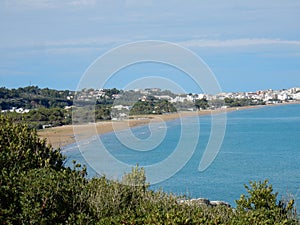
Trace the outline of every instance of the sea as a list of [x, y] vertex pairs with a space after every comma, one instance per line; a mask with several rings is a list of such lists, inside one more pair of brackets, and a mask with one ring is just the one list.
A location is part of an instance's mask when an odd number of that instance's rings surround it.
[[[199, 137], [196, 143], [194, 151], [185, 150], [190, 157], [177, 158], [174, 166], [179, 166], [174, 174], [167, 176], [150, 186], [154, 190], [160, 190], [178, 195], [183, 195], [193, 198], [207, 198], [211, 200], [218, 200], [225, 201], [235, 207], [235, 200], [240, 198], [241, 194], [247, 194], [244, 184], [249, 184], [249, 181], [263, 181], [267, 179], [280, 199], [287, 199], [294, 198], [299, 212], [300, 205], [300, 104], [285, 104], [232, 111], [227, 113], [227, 120], [224, 138], [216, 156], [209, 166], [205, 170], [199, 171], [199, 164], [209, 141], [212, 128], [212, 115], [200, 116], [196, 118], [186, 118], [185, 123], [188, 127], [194, 127], [196, 120], [199, 124]], [[158, 123], [152, 130], [148, 125], [131, 128], [122, 132], [123, 138], [127, 135], [133, 135], [142, 140], [147, 140], [155, 130], [164, 129], [161, 140], [151, 149], [146, 148], [141, 151], [137, 151], [118, 139], [118, 135], [113, 132], [94, 137], [84, 143], [77, 143], [64, 147], [61, 151], [67, 156], [66, 165], [71, 166], [73, 160], [87, 166], [89, 179], [106, 173], [92, 166], [90, 159], [94, 154], [94, 161], [102, 155], [95, 149], [99, 148], [99, 140], [111, 156], [117, 159], [117, 165], [109, 163], [106, 167], [117, 167], [119, 162], [133, 167], [137, 164], [141, 167], [145, 167], [146, 175], [148, 166], [163, 164], [168, 157], [174, 153], [179, 141], [187, 145], [195, 138], [194, 132], [184, 136], [186, 143], [179, 138], [183, 136], [182, 122], [179, 118], [162, 124]], [[163, 174], [164, 167], [157, 167], [156, 173], [159, 178]], [[83, 154], [89, 150], [92, 154]], [[86, 146], [83, 151], [80, 145]], [[146, 142], [145, 146], [150, 144]]]

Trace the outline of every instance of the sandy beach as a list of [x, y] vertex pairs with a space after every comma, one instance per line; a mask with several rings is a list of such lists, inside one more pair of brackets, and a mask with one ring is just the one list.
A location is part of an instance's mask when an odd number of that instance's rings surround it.
[[72, 143], [76, 142], [75, 137], [78, 139], [78, 137], [82, 140], [89, 138], [91, 135], [95, 134], [95, 127], [97, 134], [102, 134], [110, 132], [117, 130], [127, 129], [130, 127], [140, 126], [148, 124], [151, 122], [156, 122], [173, 120], [182, 117], [201, 115], [207, 115], [215, 111], [208, 110], [196, 112], [184, 112], [168, 114], [156, 115], [143, 115], [131, 116], [132, 119], [116, 121], [102, 121], [95, 124], [75, 125], [67, 125], [59, 127], [47, 128], [40, 131], [38, 133], [42, 138], [46, 138], [48, 143], [52, 145], [55, 148], [63, 147]]
[[[68, 125], [59, 127], [47, 128], [38, 132], [41, 138], [46, 138], [48, 143], [52, 145], [55, 148], [60, 148], [78, 141], [86, 139], [96, 134], [102, 134], [110, 132], [117, 130], [127, 129], [130, 127], [141, 126], [152, 122], [167, 121], [176, 119], [180, 117], [184, 117], [200, 115], [208, 115], [213, 113], [228, 112], [239, 110], [243, 110], [253, 108], [267, 107], [261, 105], [259, 106], [235, 107], [219, 110], [206, 110], [189, 112], [187, 111], [177, 113], [158, 115], [147, 115], [133, 116], [132, 119], [116, 121], [106, 121], [98, 122], [94, 124], [76, 125]], [[289, 104], [288, 102], [283, 104]], [[276, 105], [282, 105], [281, 103]]]

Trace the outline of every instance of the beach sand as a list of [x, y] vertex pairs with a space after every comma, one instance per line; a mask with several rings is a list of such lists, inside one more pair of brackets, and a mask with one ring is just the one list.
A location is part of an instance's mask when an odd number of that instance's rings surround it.
[[182, 117], [201, 115], [206, 115], [211, 113], [211, 111], [206, 111], [192, 112], [184, 112], [167, 114], [157, 115], [143, 115], [131, 116], [132, 119], [116, 121], [106, 121], [98, 122], [94, 124], [74, 125], [67, 125], [59, 127], [47, 128], [39, 131], [38, 133], [41, 138], [46, 138], [48, 144], [50, 144], [55, 148], [62, 147], [78, 141], [86, 139], [96, 134], [102, 134], [110, 132], [117, 130], [127, 129], [131, 127], [140, 126], [148, 124], [151, 122], [156, 122], [173, 120]]
[[132, 119], [116, 121], [108, 121], [98, 122], [93, 124], [77, 125], [67, 125], [59, 127], [47, 128], [43, 130], [38, 131], [39, 137], [47, 139], [47, 143], [51, 145], [55, 148], [60, 148], [65, 146], [82, 140], [87, 139], [96, 134], [102, 134], [110, 132], [117, 130], [127, 129], [130, 127], [140, 126], [148, 124], [151, 122], [156, 122], [173, 120], [182, 117], [194, 116], [199, 115], [208, 115], [214, 113], [227, 112], [246, 109], [263, 107], [265, 106], [248, 106], [244, 107], [235, 107], [219, 110], [207, 110], [188, 112], [183, 112], [167, 114], [159, 115], [145, 115], [133, 116]]

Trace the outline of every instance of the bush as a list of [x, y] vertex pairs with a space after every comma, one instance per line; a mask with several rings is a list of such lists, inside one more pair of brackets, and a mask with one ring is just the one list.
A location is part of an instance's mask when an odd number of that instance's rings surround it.
[[75, 221], [84, 221], [84, 218], [90, 218], [89, 208], [83, 195], [83, 191], [87, 181], [85, 178], [85, 169], [78, 169], [79, 165], [72, 169], [63, 167], [63, 162], [64, 158], [61, 154], [59, 149], [55, 150], [46, 144], [46, 141], [39, 138], [35, 130], [31, 130], [26, 124], [20, 123], [15, 123], [12, 119], [0, 115], [0, 166], [1, 170], [0, 179], [0, 224], [64, 224], [69, 222], [73, 225]]
[[282, 201], [277, 200], [278, 193], [273, 193], [272, 185], [268, 185], [268, 179], [263, 182], [255, 182], [251, 181], [250, 186], [244, 185], [249, 195], [241, 195], [240, 199], [236, 201], [237, 205], [237, 212], [235, 221], [239, 223], [236, 224], [298, 224], [296, 220], [296, 215], [294, 207], [294, 200], [290, 200], [287, 204]]
[[63, 168], [63, 163], [64, 157], [61, 155], [60, 150], [55, 150], [50, 146], [46, 145], [46, 140], [41, 140], [37, 134], [36, 130], [30, 129], [27, 124], [23, 123], [17, 123], [10, 118], [0, 115], [0, 150], [1, 148], [0, 167], [1, 171], [17, 172], [18, 171], [27, 171], [34, 168], [51, 167], [57, 170]]
[[45, 140], [40, 140], [35, 130], [30, 130], [26, 124], [20, 123], [16, 123], [10, 118], [0, 115], [0, 167], [1, 171], [0, 178], [0, 195], [1, 199], [0, 206], [0, 222], [7, 220], [12, 222], [17, 220], [17, 215], [21, 213], [20, 199], [20, 195], [22, 192], [22, 186], [19, 179], [25, 176], [26, 172], [32, 169], [47, 167], [59, 170], [63, 168], [63, 158], [59, 150], [54, 150], [49, 146], [47, 146]]
[[98, 217], [100, 219], [122, 215], [123, 213], [134, 212], [141, 209], [143, 203], [152, 192], [147, 190], [148, 186], [146, 183], [146, 179], [144, 170], [137, 167], [133, 168], [131, 173], [125, 174], [121, 182], [106, 179], [105, 177], [98, 178], [94, 178], [88, 183], [87, 188], [89, 195], [89, 200], [90, 204], [95, 211], [95, 213]]
[[68, 221], [73, 223], [78, 222], [78, 216], [85, 218], [79, 222], [82, 224], [87, 224], [92, 218], [89, 211], [89, 207], [87, 203], [87, 196], [85, 196], [83, 191], [87, 180], [80, 176], [77, 171], [71, 170], [56, 171], [50, 168], [45, 167], [40, 169], [34, 169], [27, 172], [25, 176], [21, 178], [22, 191], [20, 198], [20, 205], [21, 209], [20, 220], [22, 223], [29, 224], [64, 224]]
[[15, 124], [13, 120], [0, 115], [0, 166], [1, 170], [0, 179], [0, 224], [298, 224], [296, 217], [293, 200], [286, 202], [277, 200], [277, 193], [273, 193], [273, 187], [266, 182], [250, 182], [250, 186], [245, 185], [248, 195], [242, 195], [237, 204], [236, 210], [223, 206], [210, 207], [197, 204], [190, 204], [188, 200], [182, 203], [178, 197], [159, 191], [150, 191], [147, 183], [144, 169], [136, 167], [129, 174], [125, 174], [121, 182], [109, 180], [104, 177], [90, 179], [86, 179], [86, 170], [74, 161], [74, 168], [66, 168], [62, 165], [64, 159], [59, 150], [55, 150], [46, 145], [45, 140], [40, 140], [35, 130], [30, 130], [27, 125], [19, 123]]

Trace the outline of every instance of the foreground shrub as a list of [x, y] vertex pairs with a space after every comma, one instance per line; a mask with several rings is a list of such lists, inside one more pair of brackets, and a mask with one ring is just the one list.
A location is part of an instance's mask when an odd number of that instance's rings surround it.
[[64, 159], [59, 150], [56, 150], [46, 144], [46, 140], [41, 140], [37, 134], [36, 130], [30, 129], [28, 125], [24, 123], [16, 122], [9, 118], [0, 115], [0, 150], [1, 148], [0, 166], [1, 172], [3, 170], [12, 172], [25, 171], [32, 169], [46, 167], [51, 167], [57, 170], [63, 168], [63, 161]]
[[22, 186], [20, 183], [20, 178], [23, 177], [26, 172], [32, 169], [47, 167], [59, 170], [63, 168], [63, 158], [59, 151], [60, 150], [54, 150], [49, 146], [47, 146], [45, 140], [40, 140], [36, 132], [36, 131], [29, 129], [28, 125], [21, 123], [16, 123], [10, 118], [0, 115], [0, 167], [1, 171], [0, 176], [0, 199], [1, 197], [0, 206], [0, 222], [6, 223], [7, 221], [16, 222], [21, 210], [21, 206], [19, 201], [22, 190]]
[[26, 224], [49, 224], [49, 220], [53, 224], [65, 224], [69, 219], [74, 223], [74, 219], [79, 219], [79, 215], [84, 218], [84, 225], [89, 221], [89, 207], [87, 203], [87, 196], [84, 196], [84, 189], [87, 181], [83, 177], [79, 176], [77, 171], [71, 170], [56, 171], [50, 168], [43, 168], [41, 169], [35, 169], [28, 171], [21, 180], [22, 189], [22, 193], [20, 196], [20, 201], [21, 211], [20, 220]]
[[250, 186], [244, 185], [249, 195], [241, 195], [240, 199], [236, 201], [237, 205], [236, 217], [234, 221], [238, 224], [298, 224], [296, 218], [296, 211], [294, 207], [294, 199], [287, 202], [277, 200], [278, 193], [274, 193], [272, 185], [268, 185], [268, 179], [263, 182], [250, 182]]
[[0, 224], [136, 224], [251, 224], [298, 224], [296, 217], [293, 200], [287, 202], [277, 201], [277, 193], [273, 193], [273, 187], [266, 182], [250, 182], [250, 186], [245, 185], [248, 195], [242, 195], [237, 202], [237, 210], [223, 206], [212, 207], [199, 204], [189, 204], [189, 201], [180, 201], [178, 197], [159, 191], [151, 191], [147, 183], [144, 169], [136, 167], [129, 174], [125, 174], [121, 182], [109, 180], [105, 177], [95, 178], [88, 180], [86, 176], [86, 171], [78, 164], [72, 169], [63, 166], [63, 157], [59, 150], [55, 150], [48, 146], [44, 140], [40, 140], [35, 131], [30, 129], [24, 124], [14, 124], [12, 120], [0, 116], [0, 166], [1, 170], [0, 177]]
[[104, 177], [98, 178], [94, 178], [87, 184], [89, 195], [89, 202], [94, 211], [94, 214], [97, 215], [97, 224], [182, 224], [205, 224], [214, 223], [224, 224], [228, 223], [233, 215], [232, 209], [222, 206], [213, 208], [196, 204], [190, 205], [179, 201], [179, 197], [159, 191], [149, 191], [144, 170], [135, 166], [129, 174], [125, 174], [121, 182], [109, 180]]
[[83, 218], [90, 218], [89, 208], [83, 195], [83, 191], [87, 182], [85, 178], [85, 170], [78, 168], [70, 169], [63, 166], [63, 157], [59, 150], [55, 150], [46, 144], [46, 141], [39, 138], [35, 130], [29, 129], [28, 125], [21, 123], [16, 123], [11, 119], [0, 115], [0, 166], [1, 170], [0, 177], [0, 224], [65, 224], [69, 222], [74, 225], [74, 221], [83, 221]]
[[94, 210], [99, 219], [110, 217], [114, 217], [131, 212], [138, 213], [138, 211], [143, 210], [143, 203], [150, 201], [151, 196], [153, 192], [148, 190], [149, 185], [146, 183], [146, 179], [144, 169], [142, 168], [134, 167], [131, 173], [124, 175], [122, 182], [115, 181], [106, 179], [104, 176], [100, 178], [94, 178], [89, 182], [87, 186], [87, 190], [89, 194], [89, 200], [90, 204]]

